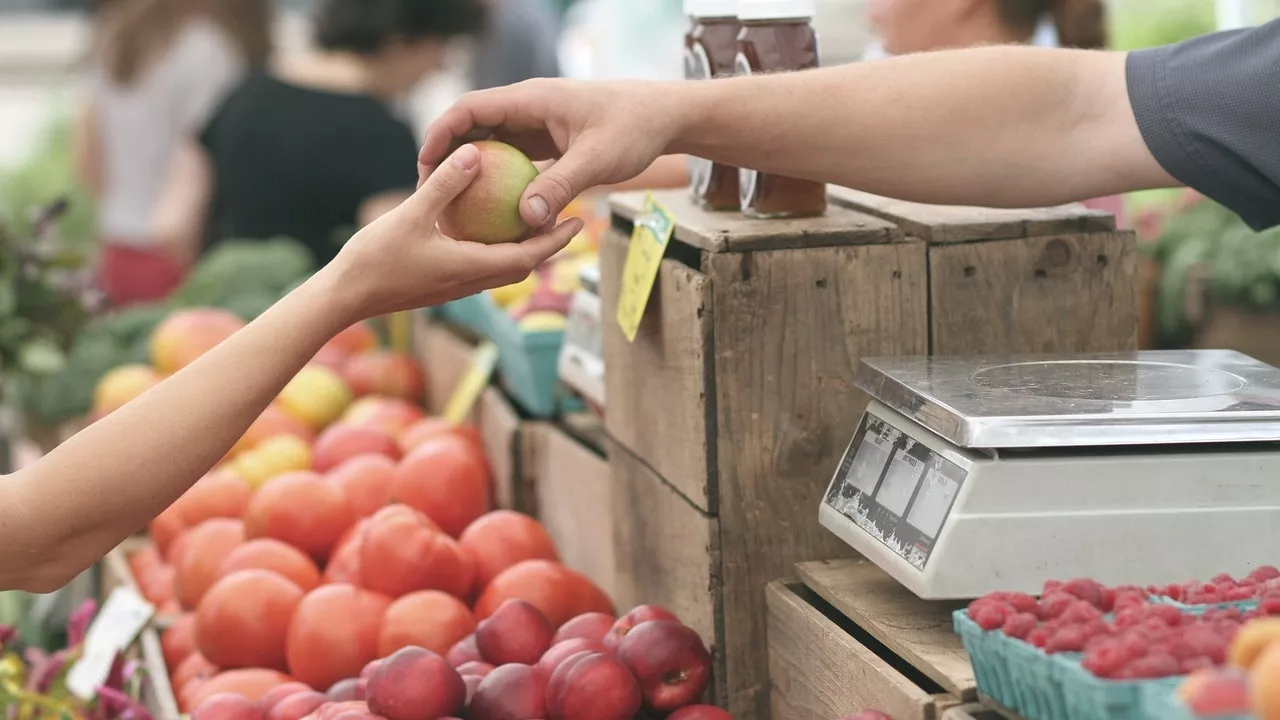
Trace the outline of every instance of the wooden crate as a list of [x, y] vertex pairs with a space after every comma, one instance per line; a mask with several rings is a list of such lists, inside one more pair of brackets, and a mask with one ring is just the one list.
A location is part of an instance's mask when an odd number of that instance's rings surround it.
[[965, 355], [999, 353], [1077, 353], [1137, 350], [1139, 303], [1137, 275], [1139, 259], [1136, 236], [1132, 231], [1117, 231], [1114, 216], [1075, 205], [1029, 210], [934, 206], [891, 200], [844, 188], [832, 188], [832, 197], [837, 203], [893, 222], [904, 234], [927, 242], [929, 261], [929, 349], [933, 355]]
[[[141, 699], [156, 720], [176, 720], [180, 715], [174, 691], [171, 685], [159, 634], [168, 623], [168, 618], [157, 616], [140, 634], [138, 639], [127, 652], [131, 658], [139, 659], [145, 673]], [[140, 592], [128, 562], [129, 555], [151, 540], [132, 536], [111, 552], [102, 562], [101, 583], [101, 597], [104, 601], [116, 587], [126, 586]]]
[[857, 360], [864, 355], [918, 354], [927, 351], [925, 243], [905, 236], [889, 222], [835, 206], [822, 219], [757, 221], [697, 210], [683, 192], [659, 194], [677, 218], [677, 227], [634, 344], [627, 341], [614, 321], [632, 222], [642, 207], [643, 194], [615, 195], [613, 226], [602, 240], [601, 272], [607, 388], [606, 429], [623, 453], [609, 449], [615, 484], [615, 527], [620, 605], [653, 602], [671, 606], [712, 641], [716, 663], [716, 700], [740, 720], [768, 717], [767, 670], [765, 659], [765, 584], [788, 574], [796, 561], [851, 552], [815, 522], [822, 492], [866, 400], [853, 384]]
[[[718, 700], [738, 718], [765, 718], [769, 707], [765, 657], [766, 583], [792, 574], [792, 563], [813, 558], [851, 556], [852, 552], [815, 521], [821, 496], [867, 400], [853, 381], [861, 357], [891, 355], [1128, 350], [1136, 343], [1135, 242], [1131, 233], [1117, 233], [1111, 217], [1076, 207], [1013, 211], [918, 206], [842, 191], [825, 217], [800, 220], [751, 221], [733, 213], [707, 213], [695, 207], [683, 192], [657, 193], [676, 218], [676, 228], [635, 341], [629, 343], [614, 320], [630, 234], [645, 195], [614, 195], [612, 228], [602, 238], [601, 269], [607, 395], [606, 430], [625, 453], [609, 453], [615, 481], [615, 535], [621, 604], [651, 602], [688, 605], [694, 617], [714, 628]], [[634, 511], [632, 500], [653, 506]]]
[[799, 581], [773, 582], [768, 589], [768, 649], [773, 720], [827, 720], [869, 709], [879, 710], [898, 720], [937, 720], [954, 708], [979, 701], [972, 669], [958, 636], [953, 633], [951, 613], [959, 604], [919, 600], [871, 562], [852, 560], [800, 563], [794, 568]]
[[521, 475], [528, 480], [525, 511], [537, 517], [546, 528], [557, 545], [564, 564], [587, 575], [612, 597], [616, 597], [617, 589], [614, 551], [612, 474], [602, 446], [585, 439], [595, 435], [591, 428], [600, 424], [589, 417], [569, 417], [564, 424], [544, 422], [526, 424]]

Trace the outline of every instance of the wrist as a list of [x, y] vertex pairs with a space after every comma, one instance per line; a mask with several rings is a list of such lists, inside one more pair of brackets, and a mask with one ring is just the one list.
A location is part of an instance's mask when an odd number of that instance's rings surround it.
[[674, 125], [670, 132], [670, 140], [666, 149], [668, 154], [686, 154], [700, 156], [705, 150], [705, 136], [710, 132], [713, 136], [716, 123], [715, 115], [718, 104], [726, 101], [722, 96], [726, 80], [695, 80], [669, 83], [663, 93], [664, 97], [658, 101], [674, 109], [673, 117]]
[[350, 271], [341, 255], [305, 281], [296, 291], [303, 295], [308, 306], [317, 308], [331, 325], [332, 335], [356, 323], [369, 318], [372, 314], [368, 309], [370, 303], [369, 294], [358, 275]]

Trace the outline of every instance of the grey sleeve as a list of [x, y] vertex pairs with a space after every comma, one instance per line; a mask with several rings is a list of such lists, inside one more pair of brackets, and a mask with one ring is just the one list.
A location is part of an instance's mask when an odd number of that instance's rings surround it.
[[1159, 163], [1176, 179], [1238, 213], [1256, 231], [1280, 225], [1280, 19], [1261, 27], [1210, 34], [1175, 45], [1130, 53], [1127, 66], [1127, 81], [1130, 98], [1143, 138]]

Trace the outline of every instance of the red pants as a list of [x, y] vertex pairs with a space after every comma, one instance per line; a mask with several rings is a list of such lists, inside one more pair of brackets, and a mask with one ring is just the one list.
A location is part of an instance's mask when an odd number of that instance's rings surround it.
[[138, 247], [122, 243], [108, 241], [103, 244], [99, 282], [100, 287], [115, 308], [140, 303], [163, 300], [181, 284], [185, 274], [183, 268], [163, 249]]

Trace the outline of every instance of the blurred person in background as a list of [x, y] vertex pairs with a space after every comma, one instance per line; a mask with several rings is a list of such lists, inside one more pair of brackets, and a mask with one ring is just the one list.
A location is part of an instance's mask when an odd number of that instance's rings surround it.
[[481, 0], [489, 10], [489, 22], [486, 32], [478, 38], [470, 69], [472, 89], [484, 89], [512, 84], [534, 78], [559, 76], [558, 45], [562, 10], [554, 0]]
[[166, 194], [156, 211], [154, 231], [180, 255], [192, 258], [223, 239], [266, 239], [285, 235], [306, 245], [320, 266], [333, 259], [350, 233], [398, 205], [415, 190], [417, 141], [409, 126], [394, 114], [391, 105], [440, 67], [449, 40], [478, 34], [484, 30], [485, 12], [480, 0], [324, 0], [314, 23], [315, 50], [277, 59], [269, 69], [250, 74], [193, 140], [182, 145], [171, 169]]
[[[881, 40], [881, 47], [888, 56], [940, 50], [1002, 44], [1054, 44], [1062, 47], [1091, 50], [1105, 49], [1107, 42], [1106, 6], [1103, 0], [871, 0], [868, 9], [871, 23]], [[1122, 195], [1085, 201], [1085, 206], [1113, 214], [1123, 225], [1124, 205]]]
[[87, 86], [77, 128], [79, 175], [97, 200], [102, 247], [100, 285], [115, 306], [163, 298], [182, 281], [182, 269], [151, 234], [151, 218], [162, 192], [165, 175], [179, 142], [203, 126], [225, 96], [251, 68], [264, 64], [271, 50], [268, 0], [100, 0], [96, 7]]

